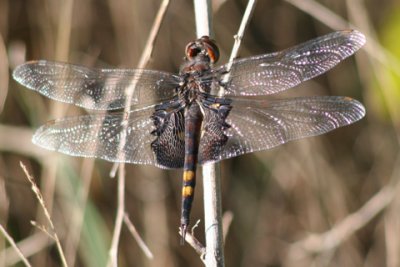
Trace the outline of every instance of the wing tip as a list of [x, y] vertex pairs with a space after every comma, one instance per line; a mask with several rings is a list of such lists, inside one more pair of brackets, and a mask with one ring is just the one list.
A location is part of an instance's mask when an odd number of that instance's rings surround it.
[[342, 97], [343, 101], [347, 102], [352, 108], [352, 109], [356, 111], [356, 112], [352, 113], [355, 115], [354, 119], [350, 124], [360, 120], [366, 115], [366, 109], [362, 103], [357, 100], [350, 97], [344, 96], [346, 97]]
[[30, 81], [35, 75], [32, 66], [37, 65], [41, 65], [45, 62], [47, 62], [44, 60], [35, 60], [31, 61], [28, 61], [15, 67], [12, 74], [13, 79], [22, 85], [28, 88], [29, 89], [34, 89], [34, 88]]
[[24, 75], [23, 74], [25, 73], [26, 65], [29, 63], [23, 63], [25, 64], [18, 65], [13, 71], [12, 76], [14, 80], [23, 85], [25, 85], [23, 79]]
[[43, 148], [50, 150], [55, 150], [53, 149], [45, 143], [41, 141], [41, 136], [42, 138], [44, 131], [45, 133], [45, 128], [44, 130], [45, 125], [43, 125], [37, 129], [34, 133], [31, 140], [33, 144], [34, 144]]
[[348, 40], [349, 39], [351, 44], [353, 45], [355, 49], [354, 50], [356, 51], [366, 44], [366, 38], [364, 34], [357, 30], [351, 29], [349, 30], [345, 30], [341, 32], [348, 36]]

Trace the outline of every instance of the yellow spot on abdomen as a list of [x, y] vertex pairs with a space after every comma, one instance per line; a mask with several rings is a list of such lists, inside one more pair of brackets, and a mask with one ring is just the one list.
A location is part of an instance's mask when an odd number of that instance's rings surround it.
[[192, 171], [184, 171], [183, 176], [183, 180], [184, 182], [188, 182], [194, 179], [195, 173]]
[[193, 187], [191, 186], [184, 186], [182, 189], [182, 196], [185, 197], [189, 197], [193, 195]]

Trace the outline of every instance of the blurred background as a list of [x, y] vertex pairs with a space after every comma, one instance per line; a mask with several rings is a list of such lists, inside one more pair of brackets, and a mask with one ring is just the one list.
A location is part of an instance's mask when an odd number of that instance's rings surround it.
[[[291, 90], [283, 96], [326, 95], [346, 95], [362, 101], [368, 111], [366, 117], [358, 122], [325, 135], [292, 142], [273, 149], [228, 160], [221, 163], [223, 211], [233, 216], [226, 239], [225, 252], [226, 266], [400, 266], [400, 192], [399, 188], [400, 72], [400, 2], [393, 0], [297, 0], [259, 0], [239, 52], [241, 57], [277, 51], [336, 30], [355, 28], [367, 35], [367, 45], [328, 73]], [[46, 151], [31, 144], [30, 139], [35, 129], [48, 120], [73, 114], [84, 114], [85, 110], [52, 101], [17, 84], [10, 75], [15, 66], [28, 60], [39, 59], [56, 60], [96, 67], [136, 67], [161, 1], [117, 0], [56, 0], [0, 0], [0, 222], [33, 266], [61, 266], [60, 258], [53, 239], [37, 227], [31, 225], [31, 221], [50, 229], [41, 207], [19, 164], [24, 163], [41, 190], [69, 266], [106, 266], [117, 207], [117, 180], [108, 177], [113, 164], [99, 160], [76, 158]], [[180, 213], [181, 171], [165, 171], [154, 167], [131, 165], [127, 167], [125, 207], [131, 220], [154, 255], [154, 259], [148, 259], [124, 224], [118, 252], [119, 266], [204, 266], [199, 257], [189, 245], [180, 246], [178, 231]], [[195, 38], [193, 1], [171, 0], [155, 42], [154, 53], [145, 68], [177, 72], [182, 61], [185, 45]], [[221, 50], [221, 64], [227, 61], [247, 2], [242, 0], [214, 0], [214, 36]], [[204, 243], [202, 180], [199, 172], [198, 184], [191, 218], [193, 223], [201, 219], [194, 235]], [[0, 266], [23, 266], [14, 250], [0, 234]]]

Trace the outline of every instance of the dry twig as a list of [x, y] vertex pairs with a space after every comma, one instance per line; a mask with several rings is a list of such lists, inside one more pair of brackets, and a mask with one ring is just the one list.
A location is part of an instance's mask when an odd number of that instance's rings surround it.
[[153, 259], [154, 258], [153, 254], [140, 236], [136, 229], [136, 228], [130, 220], [128, 215], [125, 212], [124, 217], [124, 222], [128, 228], [128, 229], [131, 233], [134, 239], [135, 239], [139, 246], [145, 254], [149, 259]]
[[25, 265], [30, 267], [31, 266], [27, 259], [26, 258], [22, 253], [16, 244], [13, 239], [7, 232], [1, 224], [0, 225], [0, 230], [4, 236], [13, 248], [22, 261]]
[[51, 233], [47, 231], [47, 227], [35, 224], [37, 227], [47, 234], [55, 241], [62, 263], [63, 266], [68, 266], [61, 245], [60, 241], [57, 234], [49, 212], [47, 208], [46, 207], [43, 197], [33, 178], [28, 172], [25, 165], [21, 162], [20, 161], [20, 165], [24, 172], [28, 180], [31, 184], [31, 188], [38, 200], [40, 205], [42, 208], [46, 218], [50, 226]]
[[[110, 258], [107, 266], [118, 266], [117, 261], [117, 254], [119, 241], [125, 209], [124, 198], [125, 200], [125, 166], [124, 162], [119, 164], [118, 187], [118, 205], [116, 218], [112, 242], [110, 249]], [[154, 43], [161, 25], [162, 20], [164, 17], [166, 9], [168, 6], [169, 0], [164, 0], [161, 4], [158, 12], [152, 27], [148, 40], [147, 40], [144, 52], [140, 61], [139, 68], [143, 68], [150, 58], [154, 45]], [[135, 89], [136, 84], [134, 82], [127, 90], [126, 94], [125, 107], [124, 111], [127, 117], [126, 120], [130, 119], [129, 118], [130, 105], [133, 93]], [[126, 141], [126, 135], [122, 135], [119, 148], [119, 151], [122, 151], [122, 149], [125, 145]], [[127, 131], [126, 130], [126, 123], [124, 126], [123, 132]], [[120, 155], [122, 156], [118, 158], [123, 158], [124, 155]]]

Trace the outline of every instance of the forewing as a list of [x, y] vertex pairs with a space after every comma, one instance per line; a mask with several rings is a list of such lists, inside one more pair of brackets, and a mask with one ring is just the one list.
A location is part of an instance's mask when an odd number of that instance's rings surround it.
[[45, 96], [55, 100], [76, 105], [82, 107], [95, 110], [110, 110], [124, 108], [126, 99], [126, 91], [132, 87], [133, 93], [130, 105], [149, 104], [157, 103], [163, 100], [173, 97], [179, 80], [178, 76], [165, 72], [140, 69], [99, 69], [91, 68], [65, 63], [41, 60], [29, 62], [19, 66], [14, 70], [13, 75], [14, 79], [28, 88], [38, 92]]
[[[295, 86], [302, 82], [310, 79], [327, 71], [359, 49], [365, 42], [365, 36], [359, 32], [353, 30], [336, 32], [314, 39], [289, 49], [280, 52], [235, 60], [229, 73], [229, 79], [225, 86], [225, 96], [248, 96], [267, 95], [280, 92]], [[221, 78], [217, 76], [224, 74], [228, 67], [228, 63], [216, 70], [214, 75], [217, 80]]]
[[[126, 113], [121, 112], [112, 114], [97, 114], [74, 117], [69, 117], [49, 122], [38, 129], [33, 137], [33, 142], [38, 145], [47, 149], [61, 152], [72, 156], [93, 157], [99, 158], [113, 162], [121, 162], [141, 164], [157, 164], [151, 146], [151, 142], [156, 138], [150, 133], [154, 128], [151, 117], [153, 110], [149, 108], [144, 110], [136, 111], [131, 112], [128, 121]], [[121, 138], [126, 134], [126, 142], [119, 152]], [[124, 132], [124, 124], [127, 128]]]
[[362, 118], [365, 114], [365, 109], [358, 101], [345, 97], [320, 96], [322, 97], [312, 97], [296, 98], [285, 100], [263, 101], [237, 101], [233, 103], [233, 107], [228, 116], [226, 121], [231, 127], [225, 131], [228, 140], [219, 153], [219, 156], [214, 159], [205, 159], [203, 163], [210, 161], [217, 161], [257, 151], [269, 149], [292, 140], [322, 134], [342, 126], [348, 125]]

